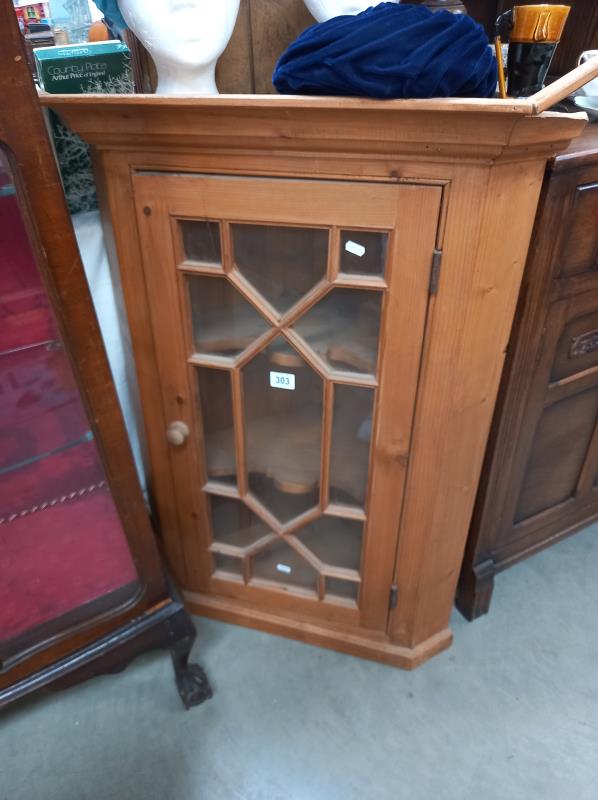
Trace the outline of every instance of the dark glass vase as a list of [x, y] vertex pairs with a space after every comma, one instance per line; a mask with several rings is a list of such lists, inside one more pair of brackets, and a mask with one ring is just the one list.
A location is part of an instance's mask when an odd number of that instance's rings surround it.
[[531, 43], [511, 42], [509, 46], [507, 63], [508, 95], [514, 97], [525, 97], [540, 91], [543, 87], [557, 44], [556, 42], [541, 42]]

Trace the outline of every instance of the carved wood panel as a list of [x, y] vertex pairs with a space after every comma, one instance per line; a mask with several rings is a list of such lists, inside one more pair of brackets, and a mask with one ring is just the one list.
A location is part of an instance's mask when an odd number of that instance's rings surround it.
[[593, 310], [589, 313], [574, 317], [567, 322], [557, 346], [551, 373], [551, 382], [556, 382], [598, 366], [598, 311]]
[[593, 477], [598, 466], [598, 366], [596, 352], [592, 350], [575, 358], [570, 358], [570, 350], [577, 337], [590, 336], [598, 326], [598, 291], [587, 291], [552, 303], [545, 319], [543, 340], [539, 348], [537, 364], [530, 381], [528, 401], [517, 439], [514, 463], [505, 468], [509, 479], [509, 486], [498, 539], [494, 546], [494, 556], [498, 563], [542, 540], [548, 533], [566, 529], [565, 521], [572, 515], [582, 519], [596, 509], [597, 500], [592, 489]]
[[[574, 497], [596, 422], [598, 411], [598, 388], [594, 387], [571, 395], [547, 407], [540, 418], [515, 514], [515, 525], [542, 512], [555, 508]], [[519, 532], [516, 526], [515, 535]]]
[[572, 200], [572, 206], [567, 236], [561, 252], [561, 276], [566, 277], [595, 270], [598, 265], [598, 182], [576, 187]]

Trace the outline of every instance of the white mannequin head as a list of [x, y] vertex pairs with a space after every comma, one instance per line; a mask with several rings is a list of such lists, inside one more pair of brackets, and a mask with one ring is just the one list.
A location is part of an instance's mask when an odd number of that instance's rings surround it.
[[375, 6], [386, 0], [304, 0], [310, 12], [318, 22], [323, 22], [340, 15], [355, 15], [365, 10], [370, 7]]
[[226, 47], [234, 28], [241, 0], [119, 0], [119, 7], [128, 26], [151, 54], [157, 69], [158, 79], [157, 94], [218, 94], [215, 79], [216, 62]]

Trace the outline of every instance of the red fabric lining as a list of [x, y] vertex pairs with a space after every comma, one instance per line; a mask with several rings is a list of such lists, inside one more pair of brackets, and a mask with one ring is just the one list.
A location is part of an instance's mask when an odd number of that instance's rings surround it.
[[100, 489], [88, 495], [0, 526], [0, 560], [2, 577], [0, 581], [0, 640], [10, 639], [28, 629], [58, 617], [136, 579], [136, 574], [112, 499], [107, 489]]
[[58, 338], [49, 305], [26, 234], [15, 195], [0, 197], [0, 354], [12, 349]]
[[[89, 427], [65, 353], [57, 342], [57, 331], [14, 195], [0, 197], [0, 520], [104, 481], [104, 473], [94, 442], [86, 439]], [[0, 641], [10, 639], [124, 586], [138, 578], [113, 501], [107, 489], [97, 489], [82, 496], [0, 524]]]

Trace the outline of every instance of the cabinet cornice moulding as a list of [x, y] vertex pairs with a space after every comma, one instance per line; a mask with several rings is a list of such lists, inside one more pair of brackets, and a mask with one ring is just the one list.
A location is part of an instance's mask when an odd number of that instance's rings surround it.
[[469, 99], [375, 101], [357, 98], [285, 97], [249, 95], [222, 95], [214, 97], [157, 97], [153, 95], [42, 95], [41, 104], [54, 108], [75, 131], [98, 149], [169, 151], [208, 150], [237, 150], [321, 153], [350, 154], [436, 161], [452, 156], [466, 162], [488, 162], [532, 158], [544, 153], [547, 158], [563, 149], [587, 124], [586, 114], [534, 113], [534, 104], [524, 100], [512, 101]]

